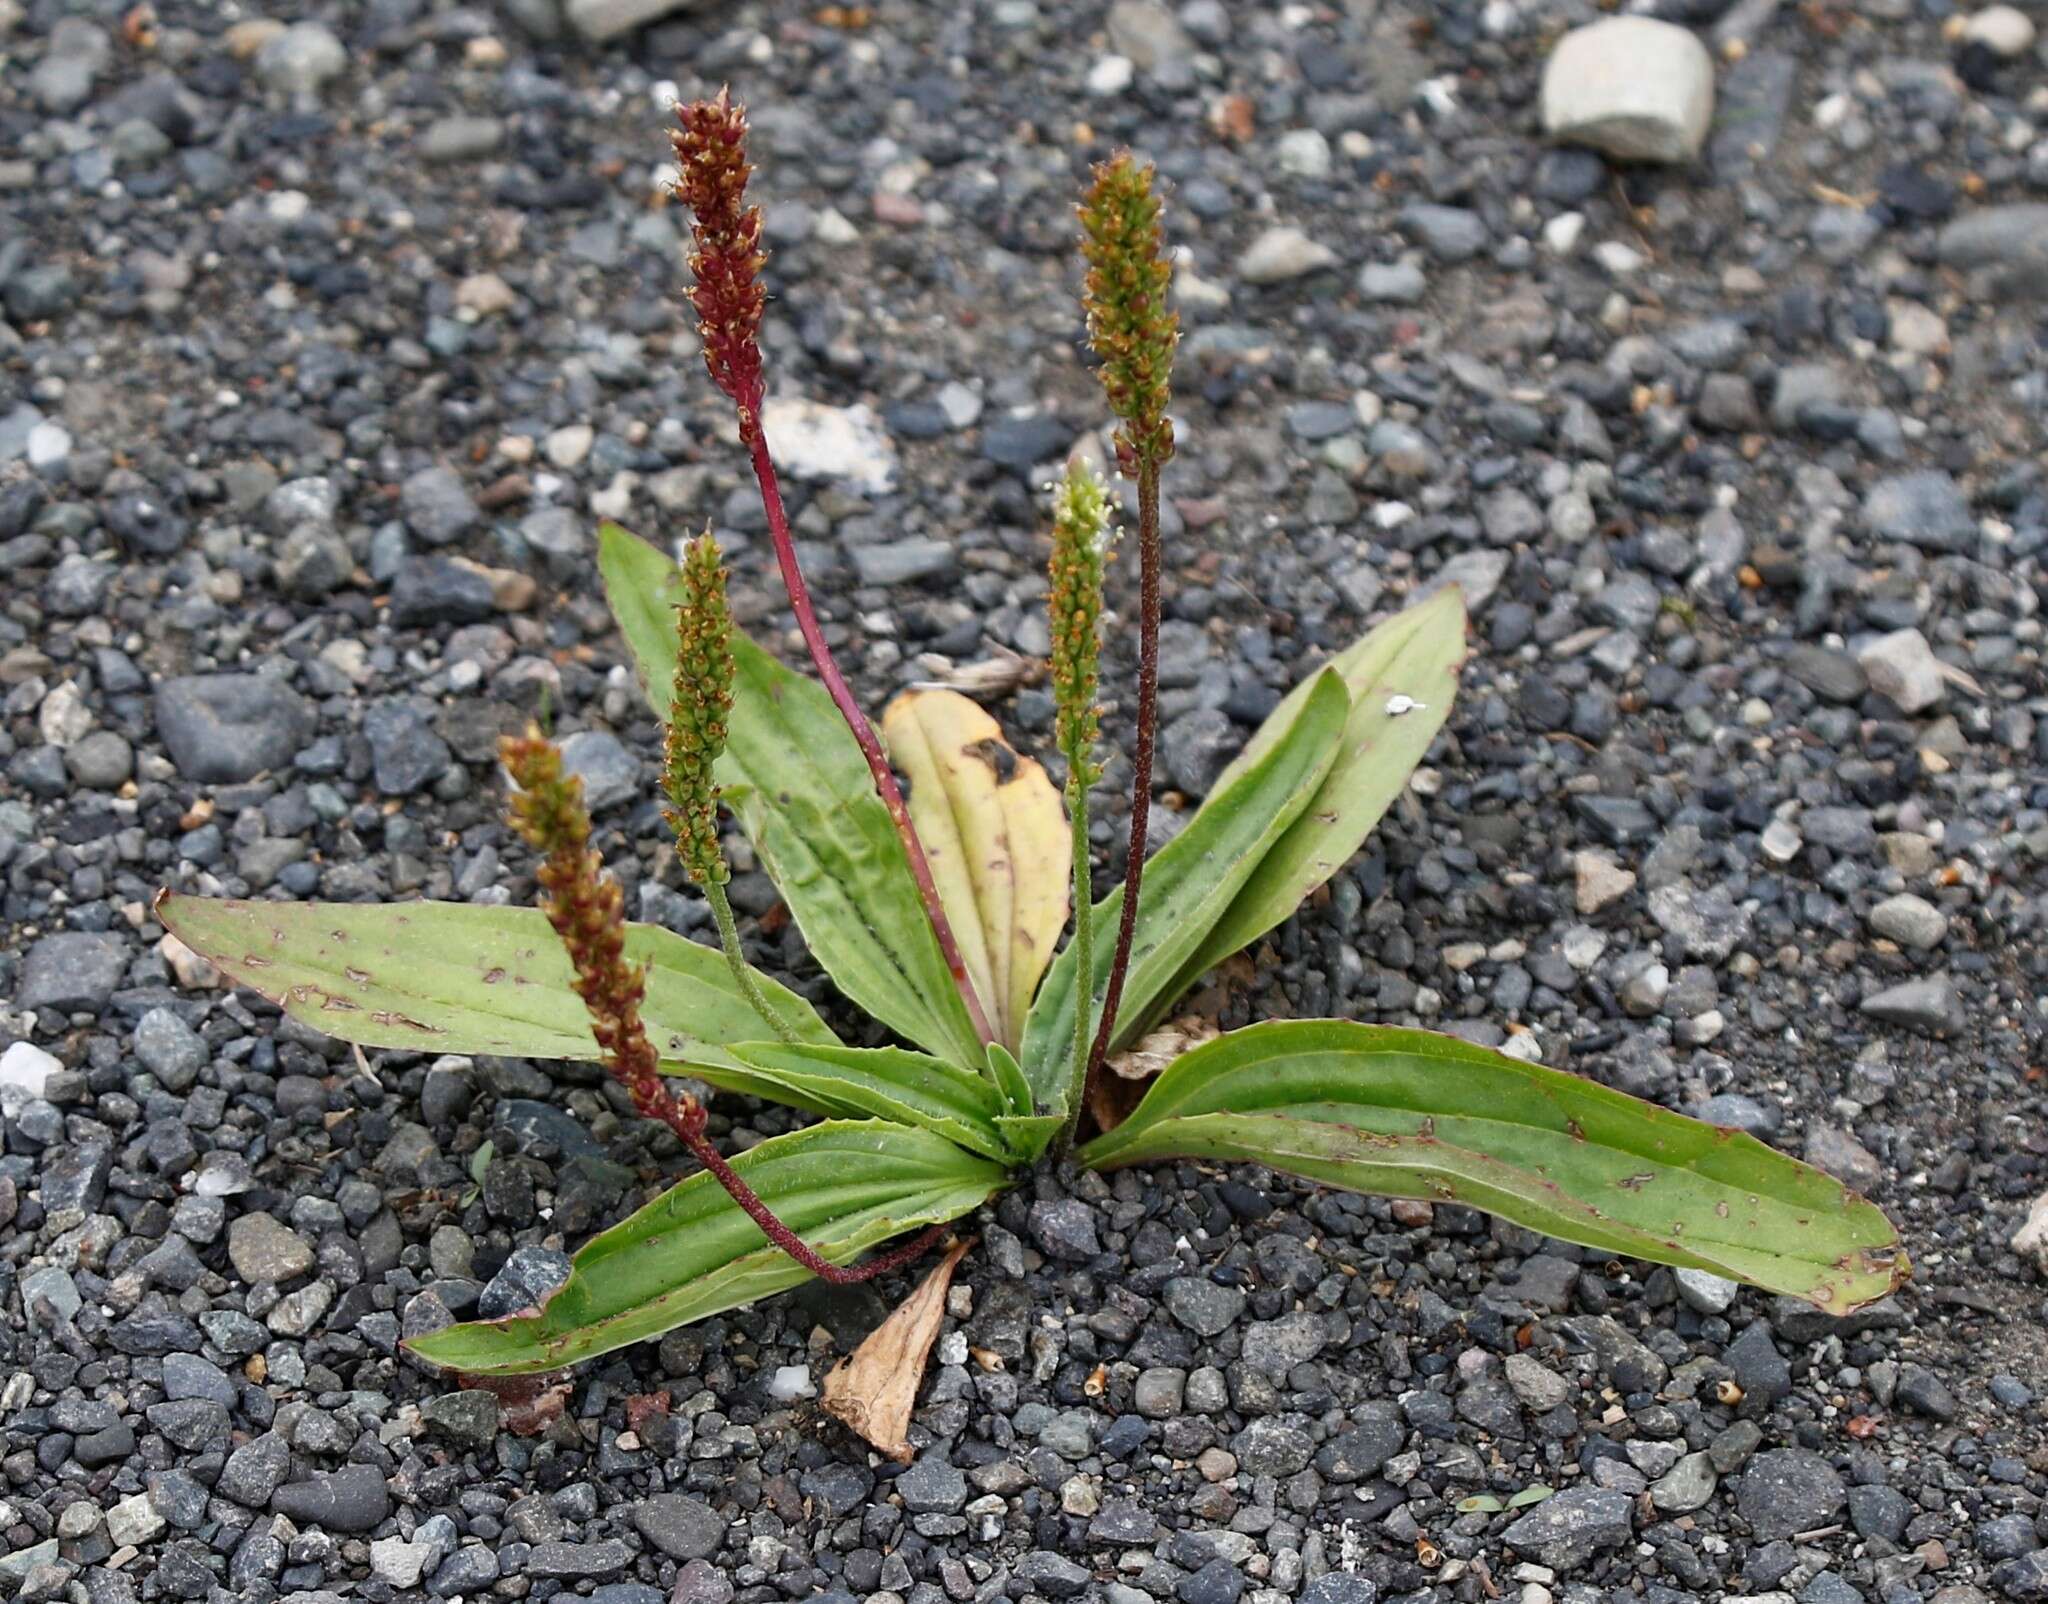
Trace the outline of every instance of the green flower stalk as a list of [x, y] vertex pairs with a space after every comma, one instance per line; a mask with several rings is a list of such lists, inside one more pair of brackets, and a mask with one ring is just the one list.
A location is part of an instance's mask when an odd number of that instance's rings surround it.
[[797, 1035], [770, 1004], [742, 952], [736, 922], [724, 887], [730, 876], [718, 835], [718, 788], [712, 772], [726, 745], [736, 669], [731, 646], [732, 621], [718, 545], [708, 530], [687, 545], [680, 568], [684, 596], [675, 609], [678, 650], [665, 755], [664, 788], [670, 801], [665, 814], [677, 836], [679, 858], [686, 873], [706, 893], [728, 964], [742, 995], [781, 1040], [794, 1043]]
[[1066, 802], [1071, 829], [1077, 971], [1088, 1000], [1076, 1007], [1074, 1029], [1075, 1098], [1062, 1132], [1062, 1150], [1070, 1146], [1082, 1111], [1083, 1077], [1090, 1053], [1094, 962], [1088, 794], [1102, 773], [1094, 755], [1100, 725], [1097, 698], [1108, 512], [1105, 486], [1084, 463], [1072, 462], [1056, 492], [1048, 601], [1051, 626], [1050, 674], [1055, 702], [1057, 743], [1067, 763]]
[[1083, 297], [1090, 343], [1098, 359], [1105, 398], [1120, 422], [1115, 437], [1119, 471], [1137, 484], [1141, 575], [1139, 675], [1133, 785], [1124, 900], [1099, 1025], [1077, 1095], [1084, 1106], [1113, 1038], [1131, 955], [1146, 856], [1156, 729], [1161, 556], [1159, 524], [1160, 475], [1175, 446], [1167, 410], [1179, 319], [1166, 305], [1170, 282], [1152, 166], [1139, 166], [1127, 151], [1100, 165], [1078, 211], [1087, 270]]

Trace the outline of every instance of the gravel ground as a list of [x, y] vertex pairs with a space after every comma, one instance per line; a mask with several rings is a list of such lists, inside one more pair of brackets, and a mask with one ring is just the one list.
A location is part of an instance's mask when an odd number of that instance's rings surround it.
[[[1536, 86], [1576, 2], [1103, 5], [1056, 0], [711, 7], [599, 45], [564, 31], [549, 1], [333, 4], [269, 17], [169, 0], [0, 1], [0, 1104], [1, 1584], [28, 1600], [592, 1598], [606, 1604], [852, 1597], [1251, 1601], [1742, 1596], [1820, 1604], [2048, 1599], [2043, 1284], [2007, 1243], [2048, 1180], [2040, 1074], [2048, 694], [2042, 674], [2048, 111], [2039, 55], [1957, 37], [1946, 0], [1665, 0], [1719, 61], [1720, 107], [1701, 162], [1626, 170], [1542, 143]], [[1043, 641], [1039, 483], [1103, 415], [1080, 352], [1069, 208], [1088, 162], [1126, 141], [1160, 164], [1186, 269], [1162, 760], [1170, 821], [1290, 682], [1405, 597], [1456, 576], [1474, 599], [1476, 659], [1432, 763], [1356, 864], [1210, 997], [1225, 1018], [1328, 1013], [1451, 1029], [1758, 1132], [1868, 1191], [1902, 1224], [1918, 1273], [1897, 1298], [1851, 1321], [1538, 1240], [1459, 1209], [1388, 1205], [1195, 1166], [1024, 1189], [983, 1220], [900, 1474], [818, 1417], [805, 1392], [901, 1288], [798, 1292], [584, 1367], [556, 1410], [460, 1391], [398, 1356], [402, 1333], [524, 1302], [575, 1245], [681, 1168], [593, 1070], [491, 1060], [356, 1059], [165, 950], [147, 904], [157, 886], [273, 897], [527, 899], [531, 862], [501, 826], [493, 738], [549, 698], [639, 916], [706, 933], [650, 803], [656, 735], [596, 592], [589, 534], [600, 512], [666, 537], [716, 525], [756, 629], [783, 629], [756, 506], [679, 308], [679, 220], [658, 198], [665, 103], [729, 79], [754, 106], [777, 299], [767, 333], [802, 532], [833, 628], [867, 695]], [[762, 876], [734, 881], [758, 958], [825, 995]], [[1051, 704], [1031, 686], [995, 704], [1021, 746], [1046, 745]], [[713, 1126], [732, 1144], [787, 1127], [783, 1115], [725, 1099]]]

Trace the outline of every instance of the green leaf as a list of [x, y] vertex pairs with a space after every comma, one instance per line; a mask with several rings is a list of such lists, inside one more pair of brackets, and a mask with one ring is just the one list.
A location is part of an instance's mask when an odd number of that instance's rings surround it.
[[877, 1117], [926, 1129], [987, 1158], [1008, 1161], [1012, 1150], [994, 1122], [1006, 1105], [987, 1079], [928, 1055], [894, 1047], [871, 1049], [754, 1042], [730, 1049], [742, 1067], [736, 1074], [722, 1069], [702, 1073], [703, 1078], [718, 1086], [831, 1116], [851, 1118]]
[[[539, 909], [420, 901], [385, 904], [300, 903], [211, 899], [165, 893], [156, 902], [157, 915], [172, 933], [235, 981], [275, 1002], [291, 1017], [336, 1038], [369, 1046], [423, 1051], [596, 1061], [599, 1055], [569, 959]], [[628, 924], [624, 952], [649, 968], [643, 1014], [650, 1039], [666, 1062], [705, 1068], [731, 1062], [725, 1046], [761, 1039], [765, 1024], [739, 991], [722, 953], [655, 926]], [[772, 1005], [805, 1042], [834, 1047], [838, 1040], [806, 1001], [767, 976], [756, 976]]]
[[1004, 1115], [997, 1118], [995, 1123], [1008, 1142], [1017, 1163], [1021, 1166], [1033, 1163], [1044, 1154], [1054, 1138], [1064, 1128], [1064, 1117], [1059, 1115], [1040, 1115], [1030, 1116]]
[[1063, 1116], [1034, 1114], [1035, 1103], [1030, 1085], [1014, 1055], [998, 1042], [988, 1045], [989, 1074], [1007, 1111], [994, 1121], [1020, 1166], [1036, 1162], [1064, 1125]]
[[[1467, 643], [1462, 594], [1451, 586], [1376, 627], [1329, 664], [1343, 675], [1352, 704], [1338, 757], [1312, 801], [1261, 861], [1216, 927], [1139, 1025], [1148, 1030], [1203, 973], [1284, 922], [1307, 896], [1344, 866], [1400, 794], [1448, 717]], [[1312, 682], [1304, 682], [1276, 709], [1218, 783], [1226, 784], [1277, 741]]]
[[[1176, 978], [1273, 845], [1299, 817], [1330, 769], [1350, 704], [1337, 672], [1324, 670], [1297, 706], [1283, 733], [1227, 785], [1216, 789], [1190, 822], [1146, 866], [1124, 997], [1112, 1050], [1136, 1038], [1153, 1004], [1173, 1001]], [[1044, 982], [1028, 1018], [1020, 1061], [1041, 1104], [1051, 1113], [1065, 1109], [1076, 1067], [1071, 1064], [1078, 961], [1075, 942], [1070, 941]], [[1093, 908], [1095, 971], [1089, 999], [1096, 1010], [1111, 967], [1123, 895], [1121, 886]]]
[[[780, 1291], [808, 1279], [808, 1272], [770, 1244], [707, 1172], [683, 1180], [621, 1223], [589, 1241], [575, 1256], [570, 1277], [536, 1312], [454, 1326], [407, 1342], [412, 1353], [432, 1363], [473, 1375], [517, 1375], [555, 1370]], [[906, 1231], [956, 1218], [972, 1210], [1006, 1183], [1007, 1170], [929, 1133], [883, 1121], [834, 1121], [769, 1140], [731, 1160], [733, 1167], [822, 1258], [841, 1264]]]
[[1509, 1497], [1505, 1504], [1508, 1509], [1525, 1508], [1545, 1501], [1554, 1495], [1554, 1489], [1544, 1484], [1538, 1483], [1522, 1488]]
[[1904, 1280], [1909, 1262], [1881, 1211], [1831, 1178], [1736, 1131], [1704, 1124], [1582, 1079], [1436, 1034], [1328, 1020], [1271, 1023], [1228, 1034], [1185, 1054], [1161, 1074], [1129, 1121], [1084, 1147], [1081, 1161], [1098, 1169], [1174, 1156], [1244, 1159], [1355, 1191], [1475, 1205], [1532, 1230], [1596, 1249], [1719, 1274], [1844, 1313], [1884, 1296]]
[[1495, 1513], [1500, 1511], [1506, 1506], [1498, 1496], [1490, 1494], [1478, 1494], [1459, 1500], [1455, 1506], [1458, 1513]]
[[[813, 954], [852, 1001], [900, 1034], [961, 1067], [978, 1068], [984, 1061], [981, 1045], [938, 945], [899, 838], [857, 744], [821, 684], [785, 668], [741, 633], [735, 630], [736, 690], [727, 750], [714, 773], [730, 806], [794, 915]], [[671, 605], [679, 570], [670, 558], [614, 523], [600, 527], [599, 561], [608, 596], [655, 712], [667, 720], [675, 653]]]
[[1030, 1085], [1013, 1053], [999, 1042], [988, 1045], [987, 1056], [990, 1079], [997, 1088], [1009, 1112], [1014, 1115], [1029, 1116], [1036, 1112]]

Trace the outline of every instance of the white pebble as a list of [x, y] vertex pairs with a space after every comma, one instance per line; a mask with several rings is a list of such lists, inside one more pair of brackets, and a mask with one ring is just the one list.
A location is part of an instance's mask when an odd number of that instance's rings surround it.
[[785, 1403], [816, 1396], [817, 1391], [807, 1364], [777, 1367], [770, 1380], [768, 1390], [774, 1401]]
[[1098, 96], [1113, 96], [1129, 88], [1134, 78], [1135, 66], [1129, 58], [1118, 54], [1112, 54], [1099, 58], [1093, 65], [1086, 76], [1086, 88], [1090, 94]]

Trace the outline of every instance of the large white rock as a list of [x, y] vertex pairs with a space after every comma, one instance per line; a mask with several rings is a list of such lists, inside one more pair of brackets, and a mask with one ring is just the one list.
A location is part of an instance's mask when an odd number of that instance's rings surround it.
[[1978, 12], [1963, 25], [1962, 35], [1966, 42], [1981, 44], [2003, 58], [2017, 58], [2031, 49], [2037, 36], [2036, 25], [2026, 13], [2011, 5], [1997, 3]]
[[897, 449], [873, 411], [861, 403], [841, 409], [799, 397], [769, 399], [762, 408], [762, 422], [772, 452], [783, 470], [802, 480], [843, 482], [864, 493], [879, 494], [892, 490], [897, 476]]
[[1571, 31], [1559, 43], [1547, 63], [1541, 89], [1541, 112], [1545, 133], [1558, 141], [1588, 146], [1621, 159], [1671, 163], [1691, 160], [1699, 154], [1711, 122], [1715, 98], [1712, 59], [1701, 41], [1684, 27], [1644, 17], [1615, 17]]

